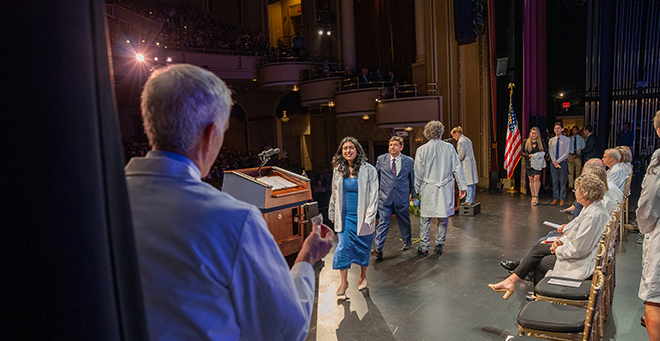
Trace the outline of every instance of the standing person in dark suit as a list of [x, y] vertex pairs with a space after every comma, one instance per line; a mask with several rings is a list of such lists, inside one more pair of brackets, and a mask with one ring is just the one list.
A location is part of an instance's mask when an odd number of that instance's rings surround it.
[[392, 213], [396, 213], [398, 223], [403, 243], [400, 251], [407, 251], [411, 246], [411, 223], [408, 209], [410, 195], [414, 198], [418, 197], [414, 187], [414, 161], [411, 157], [401, 154], [404, 144], [404, 140], [398, 136], [393, 136], [389, 141], [389, 153], [383, 154], [377, 158], [376, 167], [379, 180], [378, 212], [380, 218], [376, 230], [374, 251], [378, 260], [381, 260], [383, 255], [382, 250], [388, 232]]
[[583, 129], [585, 136], [585, 146], [582, 152], [583, 158], [583, 162], [586, 163], [590, 159], [599, 157], [597, 151], [597, 143], [596, 138], [592, 131], [593, 129], [591, 125], [586, 125]]

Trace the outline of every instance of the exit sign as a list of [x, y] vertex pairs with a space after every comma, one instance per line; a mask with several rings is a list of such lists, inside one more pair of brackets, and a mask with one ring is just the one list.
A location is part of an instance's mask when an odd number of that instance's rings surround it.
[[565, 108], [569, 108], [570, 106], [570, 102], [563, 102], [562, 107]]

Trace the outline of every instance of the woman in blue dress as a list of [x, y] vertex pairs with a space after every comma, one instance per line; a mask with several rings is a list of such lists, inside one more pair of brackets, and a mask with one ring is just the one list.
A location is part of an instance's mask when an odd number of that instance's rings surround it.
[[361, 266], [360, 278], [358, 284], [358, 289], [363, 291], [367, 286], [367, 271], [374, 234], [377, 209], [378, 183], [376, 169], [366, 162], [366, 156], [363, 149], [356, 139], [346, 136], [341, 142], [332, 160], [333, 169], [332, 192], [329, 207], [328, 216], [334, 223], [338, 238], [338, 244], [334, 254], [333, 269], [340, 270], [342, 282], [337, 291], [338, 296], [344, 295], [348, 286], [348, 270], [353, 262]]

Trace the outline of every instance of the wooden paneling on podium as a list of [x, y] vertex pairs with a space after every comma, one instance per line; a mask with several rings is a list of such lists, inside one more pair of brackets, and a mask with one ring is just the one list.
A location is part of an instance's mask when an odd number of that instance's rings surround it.
[[318, 208], [315, 202], [312, 203], [311, 184], [309, 179], [281, 168], [273, 166], [274, 167], [262, 167], [262, 177], [259, 177], [258, 168], [250, 168], [225, 172], [222, 190], [240, 200], [254, 205], [261, 210], [268, 227], [284, 256], [298, 252], [301, 248], [304, 239], [311, 229], [310, 218], [318, 214]]

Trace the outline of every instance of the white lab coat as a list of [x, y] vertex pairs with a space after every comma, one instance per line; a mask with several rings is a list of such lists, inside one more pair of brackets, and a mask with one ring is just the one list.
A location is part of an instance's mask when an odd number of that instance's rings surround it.
[[630, 174], [620, 163], [613, 165], [608, 171], [607, 169], [607, 174], [608, 178], [614, 182], [619, 189], [623, 192], [625, 189], [626, 180]]
[[547, 272], [546, 277], [551, 276], [583, 280], [589, 277], [594, 272], [596, 263], [596, 256], [598, 252], [598, 243], [607, 226], [610, 216], [606, 211], [602, 199], [583, 209], [579, 215], [566, 225], [567, 235], [561, 238], [563, 245], [559, 246], [555, 251], [557, 259], [553, 270]]
[[453, 182], [455, 178], [458, 183], [459, 190], [466, 190], [467, 186], [464, 173], [458, 155], [452, 145], [439, 139], [430, 140], [430, 141], [418, 148], [416, 153], [414, 170], [415, 174], [415, 189], [421, 196], [420, 200], [421, 202], [420, 217], [431, 217], [444, 218], [454, 215], [454, 186]]
[[290, 270], [282, 254], [259, 211], [255, 206], [239, 201], [200, 180], [200, 170], [192, 161], [179, 154], [153, 150], [145, 157], [132, 158], [125, 169], [144, 299], [149, 337], [153, 340], [305, 340], [308, 331], [314, 300], [314, 271], [310, 263], [300, 261]]
[[623, 201], [623, 194], [621, 190], [608, 178], [608, 190], [605, 194], [603, 200], [606, 211], [611, 215], [616, 209], [621, 201]]
[[[357, 224], [357, 235], [361, 236], [373, 234], [375, 230], [375, 224], [378, 200], [378, 177], [375, 167], [365, 162], [360, 167], [358, 175], [358, 193]], [[334, 229], [336, 233], [343, 232], [342, 220], [343, 186], [343, 175], [335, 169], [333, 173], [331, 198], [329, 203], [328, 218], [334, 221]]]
[[638, 203], [638, 208], [636, 212], [639, 229], [644, 235], [642, 262], [642, 273], [638, 295], [640, 299], [650, 302], [660, 303], [660, 149], [655, 151], [642, 184], [642, 189]]
[[476, 161], [474, 156], [473, 147], [471, 140], [462, 134], [457, 142], [457, 152], [460, 162], [461, 162], [467, 185], [471, 185], [475, 184], [479, 182], [479, 177], [478, 175]]

